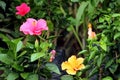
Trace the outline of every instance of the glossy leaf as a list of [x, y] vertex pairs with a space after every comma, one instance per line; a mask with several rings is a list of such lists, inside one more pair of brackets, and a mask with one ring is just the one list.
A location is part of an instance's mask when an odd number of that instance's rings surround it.
[[16, 73], [9, 73], [8, 77], [7, 75], [7, 80], [15, 80], [20, 76]]
[[46, 54], [44, 52], [41, 52], [37, 53], [33, 53], [31, 56], [31, 62], [32, 62], [40, 58], [41, 57], [42, 57]]
[[39, 80], [38, 77], [38, 75], [36, 74], [32, 74], [28, 76], [26, 80]]
[[58, 67], [56, 67], [58, 66], [52, 63], [48, 63], [47, 62], [46, 67], [53, 72], [58, 73], [56, 74], [61, 74]]
[[23, 79], [25, 79], [31, 74], [29, 73], [22, 73], [20, 74]]
[[73, 76], [69, 75], [63, 75], [61, 78], [61, 80], [74, 80]]
[[6, 64], [10, 64], [11, 66], [13, 63], [13, 59], [11, 58], [6, 54], [0, 54], [0, 61]]
[[76, 27], [78, 27], [80, 23], [81, 18], [84, 12], [86, 7], [87, 7], [88, 3], [89, 2], [82, 2], [79, 8], [78, 9], [76, 16]]

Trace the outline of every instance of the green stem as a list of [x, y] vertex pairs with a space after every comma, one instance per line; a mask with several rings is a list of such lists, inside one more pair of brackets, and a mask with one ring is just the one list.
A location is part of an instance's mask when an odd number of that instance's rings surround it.
[[71, 26], [71, 27], [76, 38], [79, 44], [83, 51], [83, 49], [82, 42], [81, 42], [79, 37], [73, 26]]

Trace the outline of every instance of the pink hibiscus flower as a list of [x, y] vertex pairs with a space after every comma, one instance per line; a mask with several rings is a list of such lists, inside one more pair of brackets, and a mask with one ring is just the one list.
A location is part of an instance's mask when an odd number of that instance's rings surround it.
[[19, 11], [15, 13], [18, 15], [19, 15], [23, 16], [27, 14], [30, 10], [30, 8], [26, 3], [22, 3], [21, 5], [16, 7], [16, 10]]
[[43, 19], [36, 20], [32, 18], [28, 18], [26, 22], [23, 23], [20, 27], [20, 31], [22, 31], [25, 35], [29, 34], [30, 35], [41, 35], [42, 31], [44, 30], [48, 30], [47, 22]]

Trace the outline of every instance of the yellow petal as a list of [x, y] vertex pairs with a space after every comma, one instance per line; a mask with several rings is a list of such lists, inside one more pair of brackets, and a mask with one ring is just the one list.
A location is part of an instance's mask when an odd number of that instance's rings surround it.
[[78, 70], [81, 70], [85, 68], [85, 66], [86, 65], [82, 64], [80, 66], [79, 64]]
[[76, 63], [76, 57], [77, 56], [73, 55], [68, 59], [68, 63], [70, 63], [73, 67]]
[[76, 74], [76, 71], [73, 69], [68, 69], [65, 71], [69, 74], [74, 75]]
[[79, 65], [83, 63], [84, 59], [85, 58], [77, 58], [77, 64]]
[[62, 70], [69, 69], [71, 69], [72, 68], [70, 64], [66, 61], [61, 64]]

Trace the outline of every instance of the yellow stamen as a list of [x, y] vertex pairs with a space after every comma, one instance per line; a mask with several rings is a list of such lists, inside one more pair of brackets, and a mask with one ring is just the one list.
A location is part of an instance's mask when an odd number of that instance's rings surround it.
[[32, 26], [36, 26], [36, 21], [33, 21], [32, 24]]

